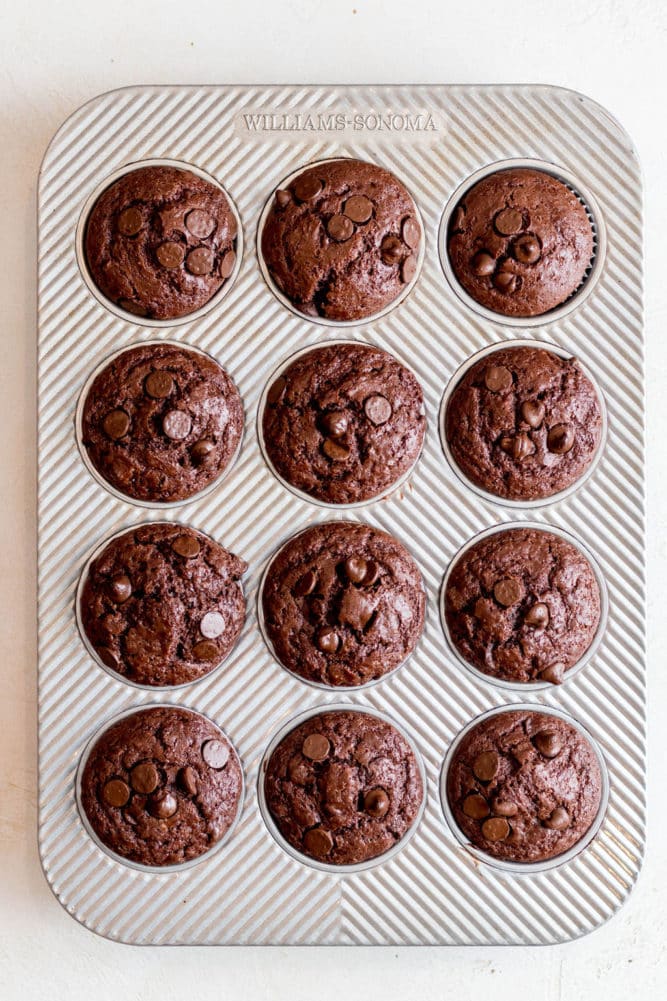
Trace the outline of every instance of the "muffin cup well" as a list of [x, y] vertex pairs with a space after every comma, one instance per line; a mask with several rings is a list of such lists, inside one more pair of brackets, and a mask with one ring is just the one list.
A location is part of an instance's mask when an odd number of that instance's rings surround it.
[[[75, 249], [77, 264], [82, 278], [89, 291], [100, 304], [111, 313], [131, 324], [156, 328], [169, 328], [191, 322], [205, 315], [219, 304], [233, 286], [240, 270], [244, 247], [242, 222], [238, 209], [226, 188], [207, 172], [186, 162], [165, 158], [150, 158], [129, 163], [115, 170], [99, 183], [85, 201], [78, 220], [75, 236]], [[90, 272], [85, 252], [85, 233], [90, 214], [97, 200], [106, 190], [123, 176], [145, 167], [163, 167], [171, 167], [192, 173], [221, 190], [226, 198], [237, 225], [236, 246], [236, 260], [231, 275], [203, 306], [192, 312], [172, 319], [160, 320], [139, 316], [124, 309], [106, 297], [96, 284]]]
[[[286, 539], [273, 553], [268, 560], [261, 575], [257, 596], [257, 617], [259, 629], [266, 646], [274, 660], [285, 671], [297, 680], [314, 688], [324, 691], [343, 694], [357, 692], [374, 686], [392, 677], [407, 664], [416, 651], [422, 637], [428, 608], [428, 597], [421, 572], [418, 567], [422, 589], [426, 600], [424, 624], [414, 647], [402, 661], [389, 671], [377, 678], [356, 686], [341, 686], [331, 685], [306, 678], [287, 667], [278, 657], [267, 631], [262, 600], [265, 583], [269, 572], [274, 562], [286, 546], [290, 544], [305, 532], [311, 529], [314, 525], [310, 525]], [[336, 525], [346, 523], [337, 521]], [[357, 522], [347, 522], [351, 524], [360, 524]], [[323, 521], [320, 525], [328, 523]]]
[[167, 501], [150, 501], [134, 498], [118, 490], [100, 473], [92, 462], [83, 442], [83, 412], [88, 394], [97, 376], [112, 362], [126, 352], [141, 347], [164, 346], [197, 354], [210, 360], [220, 368], [224, 368], [221, 362], [202, 349], [188, 343], [164, 339], [151, 339], [146, 341], [137, 341], [115, 351], [100, 361], [87, 378], [79, 394], [74, 417], [74, 428], [77, 447], [82, 460], [87, 470], [100, 486], [114, 497], [128, 504], [149, 510], [166, 511], [192, 503], [201, 499], [216, 490], [231, 472], [235, 465], [243, 445], [245, 430], [245, 418], [237, 446], [228, 463], [212, 481], [199, 491], [181, 500]]
[[[104, 663], [91, 643], [84, 629], [81, 612], [81, 599], [85, 582], [87, 578], [92, 564], [102, 553], [108, 544], [129, 532], [146, 526], [165, 525], [188, 528], [195, 528], [180, 522], [171, 522], [164, 520], [158, 520], [130, 525], [124, 527], [98, 544], [85, 560], [79, 578], [75, 595], [75, 618], [79, 634], [86, 650], [90, 656], [110, 677], [130, 687], [155, 694], [175, 691], [196, 685], [211, 678], [225, 663], [232, 654], [241, 637], [242, 630], [225, 656], [206, 673], [197, 678], [178, 685], [149, 685], [136, 682], [115, 671]], [[238, 581], [238, 587], [245, 601], [245, 593], [242, 581]], [[210, 539], [211, 537], [199, 529], [193, 529]]]
[[357, 319], [349, 320], [334, 320], [320, 316], [310, 316], [301, 312], [277, 286], [264, 260], [261, 244], [265, 222], [272, 206], [276, 191], [286, 189], [303, 171], [329, 163], [357, 159], [350, 157], [330, 157], [303, 164], [280, 181], [270, 194], [262, 210], [259, 220], [256, 241], [256, 253], [261, 274], [270, 290], [279, 302], [299, 318], [319, 325], [338, 328], [352, 328], [371, 323], [388, 314], [408, 297], [419, 280], [425, 255], [426, 243], [425, 229], [422, 217], [416, 202], [408, 187], [394, 171], [390, 171], [404, 187], [411, 200], [414, 213], [422, 229], [422, 236], [415, 275], [405, 286], [398, 296], [377, 312]]
[[[465, 305], [488, 320], [518, 328], [542, 326], [562, 318], [580, 306], [595, 288], [604, 267], [607, 244], [606, 231], [600, 207], [589, 189], [571, 172], [552, 163], [530, 158], [510, 158], [487, 165], [476, 171], [457, 187], [446, 204], [439, 227], [438, 244], [441, 265], [446, 278], [453, 291]], [[456, 277], [450, 261], [448, 247], [448, 230], [451, 217], [462, 198], [473, 186], [486, 177], [504, 170], [526, 168], [549, 174], [566, 185], [584, 206], [592, 228], [594, 245], [590, 264], [580, 286], [561, 304], [546, 312], [535, 316], [515, 317], [496, 312], [481, 304], [469, 294]]]
[[338, 504], [320, 500], [295, 487], [282, 477], [275, 468], [267, 452], [263, 431], [263, 418], [269, 389], [275, 380], [297, 359], [320, 348], [346, 345], [361, 346], [383, 351], [394, 358], [413, 375], [421, 387], [420, 381], [411, 366], [393, 352], [365, 340], [347, 338], [349, 339], [334, 339], [318, 342], [298, 350], [286, 358], [271, 374], [266, 382], [258, 403], [257, 420], [257, 437], [263, 459], [271, 472], [280, 483], [284, 487], [300, 499], [329, 511], [342, 511], [362, 508], [388, 498], [405, 485], [412, 475], [422, 455], [426, 434], [419, 451], [412, 464], [398, 479], [379, 494], [365, 500]]
[[[233, 743], [220, 726], [204, 714], [188, 707], [169, 703], [149, 703], [129, 708], [107, 719], [89, 738], [80, 757], [75, 777], [75, 797], [78, 814], [85, 831], [98, 848], [114, 861], [134, 870], [153, 875], [168, 875], [184, 871], [212, 858], [232, 837], [243, 811], [246, 790], [243, 764]], [[81, 788], [83, 773], [89, 756], [98, 740], [112, 725], [129, 716], [154, 708], [170, 708], [182, 710], [203, 718], [217, 729], [229, 743], [238, 761], [241, 775], [241, 788], [235, 817], [225, 834], [206, 852], [194, 858], [181, 863], [162, 866], [151, 866], [128, 859], [116, 853], [102, 841], [92, 827], [82, 805]]]
[[[555, 526], [542, 523], [523, 521], [515, 521], [493, 526], [479, 533], [469, 540], [459, 549], [450, 562], [441, 585], [439, 597], [439, 608], [441, 625], [450, 651], [459, 663], [478, 680], [504, 690], [519, 693], [530, 693], [561, 688], [577, 675], [594, 656], [599, 647], [606, 629], [609, 609], [608, 591], [605, 578], [596, 558], [584, 544], [567, 532]], [[482, 540], [503, 532], [515, 529], [528, 529], [554, 535], [573, 545], [588, 561], [594, 573], [600, 596], [600, 617], [596, 631], [589, 647], [574, 665], [566, 671], [561, 685], [555, 686], [547, 681], [518, 682], [504, 680], [483, 672], [465, 659], [454, 644], [447, 624], [445, 610], [445, 600], [448, 581], [455, 564], [469, 549]]]
[[[491, 869], [514, 875], [536, 875], [563, 866], [579, 855], [593, 842], [600, 830], [607, 811], [610, 789], [609, 775], [605, 759], [597, 742], [583, 725], [563, 710], [529, 703], [518, 703], [494, 707], [473, 719], [458, 733], [447, 751], [440, 774], [440, 793], [441, 807], [449, 829], [459, 844], [477, 861], [488, 865]], [[447, 796], [447, 780], [449, 769], [461, 740], [475, 727], [487, 719], [499, 714], [518, 711], [537, 713], [558, 718], [572, 725], [591, 745], [598, 761], [601, 775], [601, 792], [600, 803], [594, 821], [580, 840], [564, 853], [549, 859], [533, 862], [515, 862], [498, 859], [472, 845], [456, 821]]]
[[[426, 804], [427, 790], [426, 772], [421, 755], [415, 742], [405, 728], [388, 715], [369, 706], [340, 702], [319, 705], [292, 717], [280, 727], [271, 740], [262, 757], [258, 771], [257, 792], [260, 813], [269, 832], [281, 849], [297, 861], [318, 871], [339, 875], [345, 875], [366, 871], [390, 860], [405, 848], [414, 835], [420, 824]], [[270, 812], [266, 800], [264, 781], [270, 758], [277, 747], [286, 736], [299, 725], [318, 715], [337, 711], [356, 712], [373, 716], [394, 727], [405, 740], [414, 755], [422, 782], [423, 795], [416, 817], [408, 830], [394, 846], [382, 854], [363, 862], [337, 865], [318, 861], [296, 850], [282, 835]]]
[[531, 499], [514, 499], [504, 498], [485, 490], [468, 478], [458, 465], [451, 451], [446, 433], [446, 421], [447, 409], [451, 396], [468, 370], [481, 360], [497, 351], [502, 350], [526, 347], [545, 350], [563, 359], [572, 358], [572, 353], [553, 343], [539, 340], [527, 339], [512, 339], [507, 341], [497, 342], [482, 349], [471, 356], [457, 369], [448, 382], [441, 401], [438, 422], [441, 445], [449, 466], [460, 481], [482, 499], [496, 506], [520, 509], [533, 509], [557, 503], [565, 499], [582, 487], [594, 473], [606, 446], [608, 423], [606, 403], [598, 382], [588, 369], [579, 363], [581, 368], [593, 387], [599, 403], [601, 421], [599, 445], [589, 465], [578, 479], [564, 489], [546, 497]]

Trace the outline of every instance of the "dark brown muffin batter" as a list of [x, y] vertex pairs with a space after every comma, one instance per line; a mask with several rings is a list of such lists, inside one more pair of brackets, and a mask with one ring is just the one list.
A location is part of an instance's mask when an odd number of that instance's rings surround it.
[[399, 665], [413, 650], [423, 626], [426, 599], [418, 567], [404, 546], [387, 533], [364, 525], [347, 522], [337, 522], [313, 526], [300, 533], [283, 546], [271, 563], [263, 588], [262, 599], [266, 632], [277, 657], [285, 667], [306, 679], [331, 685], [354, 686], [379, 678]]
[[245, 619], [245, 599], [239, 582], [248, 565], [202, 533], [181, 525], [157, 523], [139, 526], [110, 541], [91, 565], [82, 588], [80, 607], [82, 626], [89, 641], [104, 664], [128, 680], [142, 685], [161, 686], [179, 685], [197, 680], [212, 671], [228, 654], [237, 640]]
[[265, 450], [279, 475], [296, 488], [321, 501], [338, 504], [360, 502], [381, 496], [412, 467], [421, 450], [426, 426], [422, 390], [414, 375], [387, 352], [359, 343], [346, 343], [315, 348], [295, 360], [269, 387], [262, 423]]
[[319, 861], [341, 865], [363, 862], [385, 853], [404, 837], [417, 817], [424, 794], [420, 772], [414, 754], [406, 741], [393, 726], [369, 714], [353, 711], [333, 711], [316, 716], [299, 725], [285, 737], [270, 757], [264, 781], [267, 806], [284, 838], [298, 851]]
[[498, 531], [473, 545], [457, 560], [449, 576], [445, 596], [445, 616], [452, 642], [463, 658], [484, 673], [505, 681], [522, 682], [545, 680], [558, 684], [563, 681], [566, 671], [577, 663], [593, 641], [600, 620], [600, 592], [594, 572], [588, 560], [574, 545], [551, 532], [522, 528]]
[[102, 193], [92, 208], [85, 231], [85, 254], [92, 279], [103, 294], [128, 312], [158, 320], [168, 320], [194, 312], [206, 304], [230, 276], [235, 266], [237, 224], [224, 191], [189, 171], [167, 166], [146, 166], [125, 174]]
[[532, 500], [550, 497], [574, 484], [588, 469], [599, 447], [602, 433], [602, 415], [599, 399], [592, 384], [575, 359], [564, 359], [545, 349], [528, 347], [498, 349], [482, 358], [466, 372], [454, 390], [448, 402], [445, 421], [445, 433], [453, 457], [463, 473], [476, 485], [499, 497], [514, 500]]
[[422, 234], [412, 199], [402, 184], [389, 171], [370, 163], [349, 159], [328, 162], [305, 170], [285, 189], [277, 190], [263, 229], [261, 241], [262, 254], [274, 282], [301, 313], [341, 321], [361, 319], [380, 311], [400, 295], [416, 274]]
[[218, 728], [198, 713], [174, 707], [161, 707], [141, 710], [120, 720], [104, 731], [94, 745], [84, 768], [81, 785], [81, 803], [89, 823], [102, 842], [112, 851], [126, 859], [149, 866], [164, 866], [178, 864], [202, 855], [223, 837], [235, 820], [242, 791], [242, 770], [234, 748]]
[[596, 817], [600, 804], [602, 779], [597, 757], [589, 741], [568, 722], [549, 714], [526, 711], [512, 711], [497, 714], [482, 721], [467, 734], [456, 749], [447, 777], [447, 797], [457, 823], [472, 844], [494, 858], [515, 862], [535, 862], [550, 859], [567, 851], [585, 836]]
[[84, 402], [82, 417], [82, 442], [93, 465], [104, 479], [123, 494], [140, 501], [169, 502], [186, 499], [205, 488], [230, 465], [240, 444], [244, 421], [242, 400], [230, 376], [212, 359], [197, 352], [165, 343], [138, 346], [125, 351], [107, 365], [94, 380]]
[[452, 215], [448, 237], [449, 256], [455, 275], [466, 290], [477, 302], [500, 314], [519, 317], [541, 315], [561, 304], [580, 286], [590, 266], [594, 248], [592, 227], [586, 211], [578, 197], [561, 181], [544, 171], [521, 168], [501, 170], [482, 179], [466, 193]]

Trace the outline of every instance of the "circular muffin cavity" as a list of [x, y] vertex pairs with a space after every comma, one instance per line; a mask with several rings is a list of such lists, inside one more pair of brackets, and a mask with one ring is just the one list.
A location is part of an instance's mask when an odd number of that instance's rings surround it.
[[106, 188], [96, 200], [86, 220], [83, 244], [85, 261], [91, 280], [105, 298], [133, 316], [160, 321], [167, 321], [192, 314], [205, 306], [229, 279], [236, 268], [238, 225], [236, 216], [224, 191], [215, 183], [186, 169], [160, 164], [139, 167], [123, 174]]
[[245, 620], [246, 607], [241, 581], [248, 564], [202, 533], [177, 523], [151, 523], [126, 531], [108, 541], [83, 571], [77, 597], [77, 608], [82, 635], [91, 654], [107, 669], [131, 684], [154, 687], [170, 687], [189, 684], [209, 674], [227, 657], [237, 640]]
[[422, 228], [414, 201], [404, 186], [392, 173], [372, 163], [351, 159], [323, 161], [304, 170], [277, 189], [266, 213], [260, 240], [263, 261], [273, 283], [298, 312], [306, 316], [341, 322], [357, 321], [376, 315], [404, 296], [416, 279], [423, 250]]
[[189, 499], [210, 487], [230, 469], [241, 445], [244, 423], [243, 405], [238, 390], [228, 373], [207, 354], [169, 342], [150, 342], [124, 350], [107, 361], [84, 390], [80, 407], [80, 443], [90, 464], [102, 481], [130, 500], [146, 504], [171, 504]]
[[490, 714], [467, 731], [454, 748], [446, 775], [446, 797], [456, 823], [470, 846], [495, 859], [511, 863], [539, 863], [562, 856], [585, 838], [598, 816], [602, 800], [603, 779], [597, 753], [582, 731], [558, 715], [522, 709]]
[[547, 171], [524, 167], [502, 169], [485, 176], [466, 191], [452, 212], [447, 233], [447, 249], [453, 272], [463, 288], [476, 302], [494, 312], [508, 317], [530, 317], [544, 315], [565, 302], [582, 284], [591, 266], [595, 247], [594, 231], [586, 208], [579, 197], [568, 185]]
[[596, 573], [581, 549], [558, 534], [541, 529], [520, 527], [494, 531], [466, 548], [453, 564], [446, 578], [443, 596], [444, 616], [450, 642], [464, 661], [495, 680], [516, 683], [546, 682], [557, 685], [562, 683], [568, 673], [588, 652], [599, 631], [602, 601]]
[[286, 669], [309, 682], [332, 687], [357, 687], [378, 680], [401, 665], [411, 655], [423, 628], [426, 598], [419, 569], [407, 549], [389, 534], [367, 525], [345, 522], [314, 525], [289, 540], [272, 559], [265, 576], [260, 597], [263, 628], [273, 652]]
[[266, 457], [278, 476], [295, 490], [325, 504], [358, 504], [382, 497], [408, 475], [421, 453], [426, 425], [422, 388], [413, 373], [386, 351], [357, 342], [336, 342], [302, 352], [274, 376], [267, 387], [260, 413], [261, 438]]
[[112, 854], [137, 865], [158, 868], [178, 866], [206, 855], [230, 833], [240, 811], [243, 789], [242, 769], [235, 749], [219, 728], [206, 718], [190, 710], [160, 705], [125, 714], [102, 731], [90, 748], [80, 769], [79, 800], [83, 815], [93, 834]]
[[493, 349], [468, 367], [447, 399], [443, 428], [447, 446], [458, 469], [476, 487], [496, 497], [515, 502], [546, 500], [574, 486], [591, 468], [602, 444], [604, 421], [601, 400], [595, 387], [576, 359], [564, 357], [543, 348], [523, 345]]
[[269, 758], [263, 781], [266, 806], [282, 837], [298, 853], [323, 864], [334, 866], [357, 865], [383, 856], [404, 841], [419, 817], [424, 796], [422, 776], [418, 761], [408, 741], [391, 723], [372, 714], [354, 710], [336, 710], [313, 715], [290, 731], [280, 742]]

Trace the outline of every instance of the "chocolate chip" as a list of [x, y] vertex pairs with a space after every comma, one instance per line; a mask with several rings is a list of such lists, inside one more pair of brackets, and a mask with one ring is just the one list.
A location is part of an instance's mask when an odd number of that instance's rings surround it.
[[399, 238], [393, 235], [388, 235], [383, 238], [380, 248], [380, 255], [383, 262], [389, 266], [394, 266], [401, 260], [404, 254], [403, 244]]
[[355, 195], [347, 199], [343, 208], [343, 213], [355, 223], [364, 224], [371, 219], [373, 212], [373, 203], [366, 197], [362, 195]]
[[489, 806], [485, 798], [481, 795], [477, 793], [472, 793], [465, 798], [462, 805], [462, 809], [464, 814], [474, 820], [482, 820], [489, 816], [490, 811]]
[[413, 217], [408, 217], [402, 222], [401, 234], [403, 241], [410, 249], [415, 250], [419, 245], [421, 237], [421, 230], [419, 225]]
[[317, 583], [317, 577], [314, 571], [310, 570], [305, 573], [296, 583], [293, 589], [294, 595], [298, 597], [307, 596], [313, 592]]
[[567, 424], [557, 424], [550, 429], [547, 436], [547, 446], [550, 452], [557, 454], [564, 454], [570, 451], [574, 445], [575, 437], [574, 432], [571, 426]]
[[492, 808], [493, 812], [496, 816], [507, 817], [515, 816], [518, 812], [518, 807], [514, 802], [500, 799], [496, 799], [493, 801]]
[[283, 394], [287, 384], [287, 380], [282, 376], [279, 376], [270, 387], [267, 393], [267, 401], [270, 405], [274, 405], [279, 401]]
[[509, 607], [519, 601], [522, 597], [524, 592], [522, 582], [517, 578], [505, 578], [496, 582], [493, 589], [493, 593], [496, 600], [499, 604], [505, 607]]
[[220, 740], [216, 739], [212, 739], [205, 742], [202, 746], [201, 751], [202, 757], [206, 763], [210, 767], [216, 770], [222, 770], [228, 762], [230, 754], [228, 745]]
[[192, 651], [194, 658], [199, 661], [210, 661], [219, 657], [219, 651], [215, 643], [209, 640], [203, 640], [195, 644]]
[[499, 291], [511, 293], [516, 290], [518, 282], [517, 281], [517, 276], [508, 270], [498, 270], [493, 277], [493, 284]]
[[507, 435], [505, 435], [500, 438], [499, 445], [502, 450], [509, 454], [513, 454], [514, 438]]
[[292, 187], [294, 194], [299, 201], [308, 201], [316, 197], [320, 192], [323, 186], [319, 178], [313, 174], [307, 174], [296, 179]]
[[498, 817], [492, 817], [483, 822], [482, 828], [482, 834], [487, 841], [495, 842], [504, 840], [509, 836], [511, 828], [508, 822], [504, 818]]
[[563, 663], [559, 662], [552, 663], [554, 664], [549, 665], [540, 672], [540, 678], [550, 683], [558, 685], [563, 683], [565, 672], [565, 667]]
[[537, 429], [543, 422], [545, 415], [545, 408], [544, 404], [538, 401], [525, 401], [521, 406], [520, 410], [522, 419], [533, 429]]
[[109, 647], [103, 646], [96, 648], [97, 655], [104, 665], [114, 671], [119, 672], [120, 668], [120, 663], [118, 657]]
[[491, 781], [497, 772], [499, 765], [499, 758], [495, 751], [486, 751], [479, 754], [473, 763], [472, 768], [473, 772], [478, 779], [483, 782]]
[[495, 260], [492, 254], [486, 250], [481, 250], [474, 255], [471, 261], [471, 269], [474, 275], [478, 277], [486, 277], [494, 273], [495, 267]]
[[316, 643], [321, 652], [331, 654], [336, 652], [340, 644], [339, 636], [333, 628], [327, 626], [319, 630], [316, 637]]
[[382, 395], [376, 394], [367, 398], [364, 403], [364, 411], [368, 419], [378, 427], [386, 423], [392, 415], [392, 407], [389, 401]]
[[212, 460], [215, 447], [215, 443], [209, 439], [202, 439], [193, 445], [190, 451], [193, 462], [198, 465], [203, 465]]
[[203, 239], [209, 236], [214, 230], [216, 223], [214, 218], [208, 213], [200, 209], [192, 209], [185, 217], [185, 224], [190, 233], [199, 239]]
[[323, 735], [319, 733], [314, 733], [307, 736], [302, 745], [302, 754], [307, 758], [314, 761], [321, 761], [327, 758], [331, 749], [330, 741]]
[[534, 443], [527, 434], [519, 433], [514, 437], [512, 445], [512, 456], [516, 462], [520, 462], [534, 453], [536, 449]]
[[185, 558], [193, 558], [200, 554], [201, 546], [197, 538], [191, 535], [183, 534], [174, 539], [172, 543], [172, 550], [179, 555]]
[[562, 740], [559, 734], [553, 731], [543, 730], [534, 735], [533, 742], [540, 753], [545, 757], [550, 759], [556, 757], [562, 749]]
[[379, 576], [379, 565], [373, 560], [368, 560], [366, 572], [362, 581], [360, 582], [363, 586], [368, 587], [372, 586], [377, 580]]
[[417, 259], [413, 254], [404, 259], [401, 265], [400, 272], [401, 281], [405, 284], [410, 283], [415, 277], [417, 270]]
[[234, 269], [236, 261], [236, 255], [233, 250], [229, 250], [224, 255], [220, 263], [219, 270], [220, 275], [224, 280], [230, 277]]
[[348, 579], [354, 583], [359, 584], [364, 580], [367, 570], [367, 565], [366, 560], [361, 557], [352, 556], [345, 560], [343, 569]]
[[466, 211], [464, 205], [458, 205], [453, 213], [450, 224], [450, 232], [454, 233], [463, 231], [465, 223]]
[[377, 819], [384, 817], [388, 812], [390, 805], [390, 799], [385, 789], [378, 787], [366, 793], [363, 801], [364, 811], [374, 818]]
[[543, 822], [543, 826], [550, 830], [561, 831], [566, 829], [570, 824], [570, 816], [567, 810], [562, 807], [557, 807], [552, 812], [549, 818]]
[[284, 208], [292, 201], [292, 197], [290, 191], [285, 189], [278, 189], [275, 194], [275, 199], [280, 208]]
[[348, 458], [349, 454], [349, 448], [346, 446], [338, 443], [331, 439], [327, 438], [324, 442], [322, 448], [323, 451], [326, 456], [333, 461], [342, 461]]
[[500, 366], [492, 365], [486, 368], [484, 375], [484, 382], [487, 389], [492, 392], [503, 392], [509, 390], [513, 383], [513, 378], [512, 373], [506, 366]]
[[346, 413], [342, 411], [333, 411], [324, 414], [321, 420], [322, 427], [327, 435], [332, 438], [338, 438], [344, 435], [348, 427], [348, 417]]
[[128, 207], [120, 213], [118, 220], [118, 228], [121, 234], [127, 236], [132, 236], [137, 234], [141, 229], [143, 225], [143, 218], [140, 210], [135, 207]]
[[186, 766], [180, 770], [177, 777], [180, 787], [189, 795], [194, 796], [197, 792], [197, 775], [194, 769], [190, 766]]
[[173, 378], [170, 373], [164, 370], [158, 369], [151, 372], [146, 378], [144, 382], [144, 388], [147, 395], [154, 399], [163, 399], [168, 397], [173, 391], [175, 387], [175, 383]]
[[134, 791], [141, 794], [150, 794], [158, 787], [159, 781], [159, 774], [155, 765], [150, 762], [145, 762], [137, 764], [133, 767], [130, 773], [130, 783]]
[[327, 232], [332, 239], [339, 242], [343, 242], [349, 239], [354, 234], [354, 226], [351, 220], [347, 217], [341, 214], [336, 214], [331, 217], [327, 224]]
[[198, 247], [191, 251], [187, 256], [185, 263], [186, 267], [190, 273], [196, 276], [203, 276], [209, 274], [213, 268], [214, 260], [214, 254], [209, 248], [203, 247]]
[[128, 433], [131, 423], [129, 415], [124, 410], [116, 409], [107, 414], [103, 421], [103, 429], [107, 436], [113, 440], [118, 440], [124, 437]]
[[132, 593], [132, 586], [130, 578], [125, 575], [119, 575], [112, 578], [109, 585], [109, 593], [112, 600], [118, 604], [122, 604], [129, 599]]
[[162, 422], [163, 431], [171, 440], [178, 441], [184, 440], [191, 431], [192, 423], [191, 417], [183, 411], [177, 410], [170, 410], [164, 416]]
[[303, 844], [306, 851], [311, 854], [317, 857], [325, 857], [330, 853], [333, 846], [333, 838], [330, 832], [320, 827], [308, 830], [303, 837]]
[[495, 229], [500, 235], [509, 236], [519, 232], [523, 227], [523, 215], [519, 210], [512, 208], [507, 208], [502, 210], [495, 216], [494, 223]]
[[104, 784], [102, 791], [102, 797], [109, 806], [121, 808], [126, 805], [130, 797], [130, 790], [127, 784], [123, 781], [119, 779], [111, 779]]
[[179, 243], [172, 241], [168, 241], [159, 245], [155, 251], [156, 257], [160, 265], [167, 269], [174, 269], [180, 266], [184, 259], [185, 254], [184, 249]]
[[148, 807], [149, 813], [154, 817], [158, 819], [168, 819], [174, 815], [178, 809], [178, 802], [175, 796], [171, 792], [165, 791], [152, 798], [149, 802]]
[[208, 639], [214, 639], [222, 635], [225, 629], [225, 619], [218, 611], [212, 611], [205, 614], [201, 620], [199, 629], [202, 635]]
[[534, 234], [525, 234], [518, 237], [513, 244], [513, 252], [516, 259], [520, 262], [526, 264], [533, 264], [539, 261], [541, 254], [541, 245], [539, 240]]
[[538, 602], [531, 607], [526, 614], [524, 620], [527, 625], [537, 629], [542, 629], [546, 628], [550, 620], [549, 607], [544, 603]]

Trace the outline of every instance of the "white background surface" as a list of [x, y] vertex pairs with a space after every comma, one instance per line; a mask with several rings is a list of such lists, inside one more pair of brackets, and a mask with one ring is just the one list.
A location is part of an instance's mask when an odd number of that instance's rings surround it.
[[[661, 488], [667, 483], [664, 406], [667, 383], [667, 277], [660, 260], [666, 260], [667, 186], [665, 182], [667, 7], [662, 0], [437, 0], [206, 0], [123, 0], [104, 4], [96, 0], [0, 0], [0, 490], [0, 643], [3, 698], [0, 705], [0, 996], [6, 1001], [39, 999], [153, 1001], [173, 998], [314, 1001], [349, 997], [462, 1001], [519, 994], [531, 1001], [642, 1001], [667, 997], [666, 855], [667, 799], [664, 788], [667, 625], [663, 587], [667, 577], [666, 508]], [[643, 875], [627, 906], [605, 927], [577, 943], [540, 949], [142, 949], [111, 944], [82, 929], [61, 909], [42, 878], [36, 849], [35, 632], [35, 183], [44, 148], [64, 118], [83, 102], [104, 90], [135, 83], [405, 83], [542, 82], [574, 87], [604, 104], [631, 133], [643, 163], [646, 186], [649, 564], [649, 847]]]

